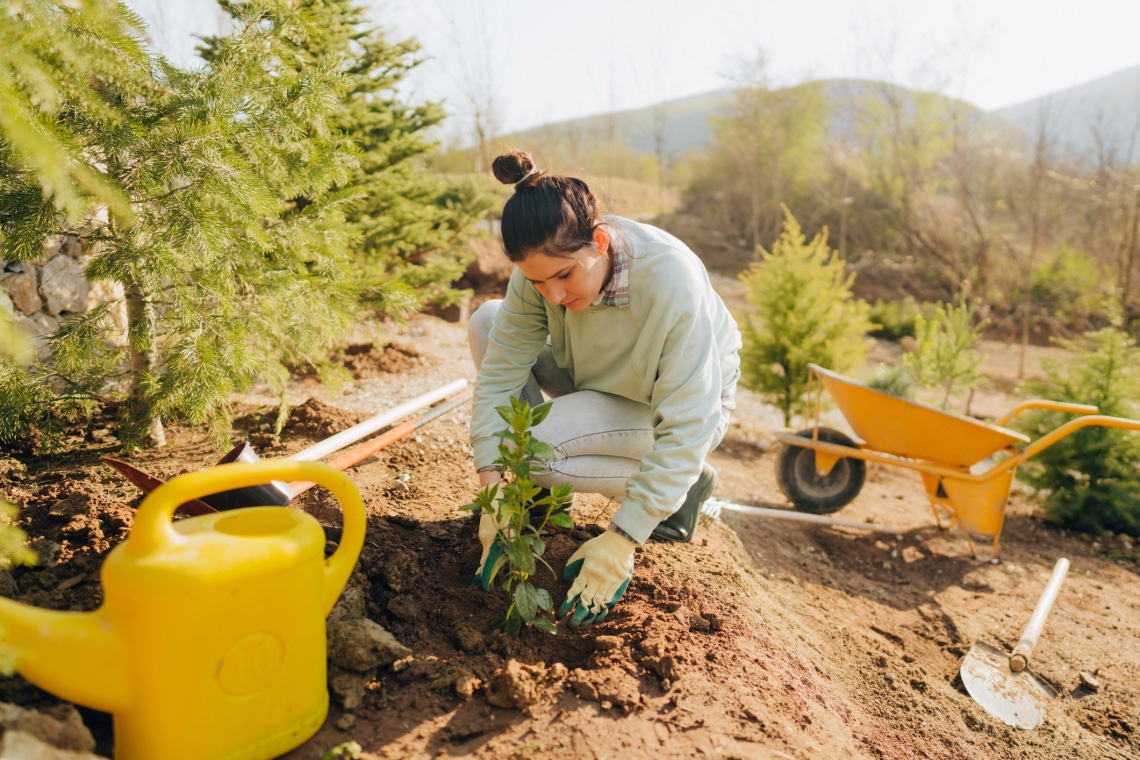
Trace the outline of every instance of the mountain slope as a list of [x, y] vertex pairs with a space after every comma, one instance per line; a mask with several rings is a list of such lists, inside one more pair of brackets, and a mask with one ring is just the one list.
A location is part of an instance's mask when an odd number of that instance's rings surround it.
[[1119, 161], [1140, 159], [1140, 145], [1129, 147], [1140, 134], [1140, 65], [1099, 79], [1028, 101], [992, 111], [996, 115], [1012, 122], [1034, 139], [1043, 125], [1056, 151], [1067, 153], [1080, 160], [1093, 161], [1101, 149]]

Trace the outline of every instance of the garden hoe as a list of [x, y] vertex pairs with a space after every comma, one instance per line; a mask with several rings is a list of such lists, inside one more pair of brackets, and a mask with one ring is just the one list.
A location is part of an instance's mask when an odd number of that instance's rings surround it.
[[1053, 688], [1029, 669], [1029, 659], [1069, 567], [1069, 559], [1060, 558], [1054, 568], [1048, 584], [1036, 606], [1022, 638], [1011, 655], [982, 641], [977, 641], [967, 654], [961, 665], [960, 673], [963, 683], [971, 697], [989, 713], [1009, 725], [1024, 729], [1033, 729], [1043, 722], [1048, 703], [1057, 696]]
[[[415, 410], [445, 398], [444, 402], [366, 442], [344, 453], [328, 464], [342, 472], [469, 400], [473, 389], [467, 389], [453, 396], [448, 396], [466, 385], [466, 380], [458, 380], [367, 420], [286, 458], [295, 461], [314, 461], [334, 452]], [[286, 506], [295, 497], [316, 484], [306, 481], [287, 483], [272, 480], [270, 483], [231, 490], [189, 501], [179, 506], [178, 510], [191, 516], [252, 506]], [[162, 485], [164, 481], [126, 462], [103, 456], [102, 461], [116, 470], [144, 492], [149, 493]], [[236, 462], [255, 463], [260, 460], [249, 442], [245, 441], [237, 445], [219, 461], [218, 465]], [[323, 526], [331, 541], [339, 539], [339, 529], [334, 526]]]

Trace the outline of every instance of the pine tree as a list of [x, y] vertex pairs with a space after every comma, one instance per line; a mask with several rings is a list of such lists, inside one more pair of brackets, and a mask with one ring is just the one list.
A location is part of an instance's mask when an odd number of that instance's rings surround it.
[[808, 363], [814, 363], [839, 372], [846, 372], [859, 365], [866, 354], [865, 334], [872, 326], [868, 319], [869, 306], [852, 297], [851, 286], [854, 276], [845, 274], [845, 262], [831, 251], [826, 243], [826, 228], [808, 244], [794, 215], [784, 206], [785, 221], [782, 233], [770, 252], [759, 249], [762, 259], [739, 276], [747, 288], [746, 299], [751, 308], [739, 320], [744, 344], [741, 352], [742, 386], [759, 392], [782, 410], [785, 425], [790, 425], [792, 416], [803, 412], [808, 378]]
[[[335, 60], [321, 59], [303, 67], [288, 57], [287, 41], [304, 40], [320, 31], [288, 0], [256, 0], [233, 6], [240, 16], [236, 32], [220, 41], [212, 61], [199, 71], [181, 71], [159, 58], [121, 62], [121, 68], [91, 82], [101, 100], [113, 105], [113, 117], [78, 98], [59, 114], [59, 121], [82, 149], [82, 158], [130, 201], [135, 217], [129, 221], [113, 211], [90, 214], [76, 232], [88, 249], [99, 247], [86, 272], [91, 280], [112, 280], [123, 285], [128, 315], [129, 386], [122, 436], [126, 445], [161, 445], [163, 415], [179, 415], [194, 423], [209, 421], [219, 438], [229, 432], [229, 397], [260, 375], [284, 388], [287, 362], [315, 361], [351, 319], [359, 290], [350, 255], [343, 215], [353, 196], [341, 189], [358, 165], [351, 141], [330, 129], [327, 120], [347, 87]], [[1, 258], [35, 260], [46, 235], [60, 232], [62, 220], [54, 211], [50, 191], [21, 163], [5, 162], [0, 190]], [[115, 357], [104, 341], [108, 310], [99, 309], [66, 322], [51, 340], [55, 373], [66, 382], [65, 393], [92, 394], [96, 382], [107, 378]], [[43, 394], [45, 368], [2, 380], [0, 403], [34, 402]]]
[[[395, 90], [421, 61], [419, 44], [413, 39], [392, 42], [384, 30], [368, 23], [368, 7], [353, 0], [298, 0], [298, 9], [318, 32], [303, 38], [286, 41], [297, 66], [313, 66], [320, 60], [340, 60], [338, 69], [348, 82], [340, 102], [329, 116], [329, 128], [348, 137], [359, 149], [359, 165], [342, 189], [358, 197], [346, 214], [367, 300], [382, 314], [399, 317], [428, 303], [452, 304], [461, 294], [449, 285], [461, 275], [472, 254], [466, 243], [475, 224], [489, 212], [497, 196], [470, 180], [457, 180], [427, 170], [424, 159], [438, 147], [428, 133], [447, 116], [439, 103], [407, 104]], [[213, 58], [218, 40], [208, 37], [201, 51], [206, 61]], [[233, 16], [241, 6], [223, 1], [222, 5]]]

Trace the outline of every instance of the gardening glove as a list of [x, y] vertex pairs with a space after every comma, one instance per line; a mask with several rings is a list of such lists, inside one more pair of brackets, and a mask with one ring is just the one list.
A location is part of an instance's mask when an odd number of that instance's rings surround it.
[[[481, 513], [478, 532], [479, 539], [482, 545], [482, 554], [472, 585], [477, 586], [485, 591], [489, 590], [497, 565], [504, 561], [501, 544], [497, 539], [499, 529], [504, 526], [506, 522], [499, 523], [491, 514]], [[497, 487], [493, 501], [497, 504], [500, 493]]]
[[573, 610], [569, 623], [572, 628], [602, 621], [612, 606], [618, 602], [625, 592], [631, 580], [634, 566], [634, 542], [611, 530], [585, 542], [568, 560], [564, 572], [564, 580], [575, 579], [557, 616], [562, 618]]

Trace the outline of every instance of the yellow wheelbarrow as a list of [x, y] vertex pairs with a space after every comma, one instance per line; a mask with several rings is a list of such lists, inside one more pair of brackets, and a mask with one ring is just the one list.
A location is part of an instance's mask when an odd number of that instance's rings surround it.
[[[864, 484], [866, 460], [919, 471], [939, 528], [961, 527], [976, 557], [971, 531], [992, 540], [992, 556], [996, 555], [1007, 502], [1015, 470], [1024, 461], [1077, 430], [1092, 425], [1140, 431], [1140, 421], [1099, 415], [1095, 406], [1036, 399], [1023, 402], [991, 424], [874, 390], [851, 378], [811, 364], [807, 394], [814, 395], [811, 427], [796, 434], [780, 433], [775, 437], [785, 445], [777, 465], [777, 477], [780, 488], [799, 510], [819, 514], [832, 513], [854, 500]], [[1081, 415], [1033, 442], [1027, 436], [1002, 426], [1028, 409], [1045, 409]], [[859, 440], [818, 424], [823, 391], [825, 387]], [[979, 473], [975, 466], [1001, 452], [1009, 455]], [[950, 524], [943, 526], [939, 506], [950, 511]]]

